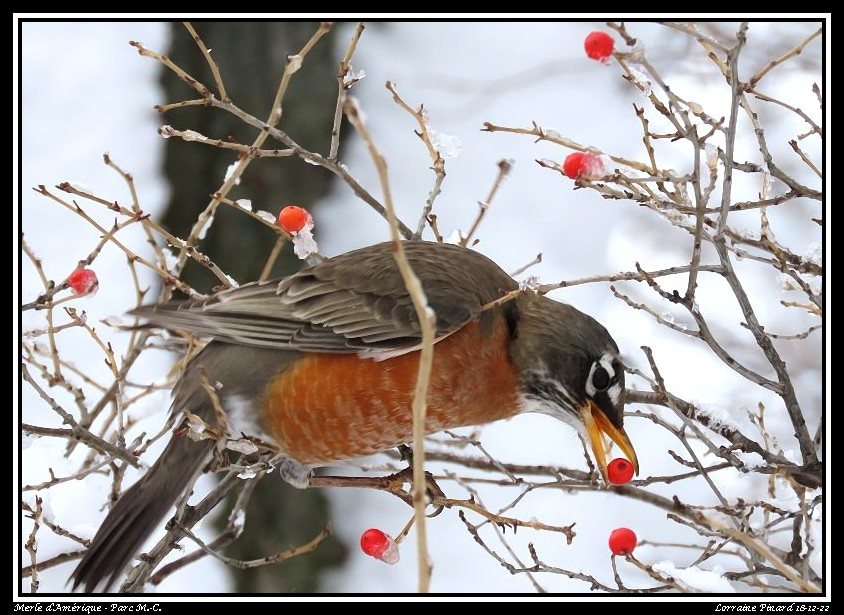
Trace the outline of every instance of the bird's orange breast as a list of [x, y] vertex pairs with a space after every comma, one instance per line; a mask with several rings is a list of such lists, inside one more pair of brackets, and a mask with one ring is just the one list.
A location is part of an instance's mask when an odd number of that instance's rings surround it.
[[[417, 351], [382, 361], [376, 361], [352, 355], [306, 354], [277, 376], [268, 386], [265, 397], [268, 429], [282, 450], [300, 463], [318, 465], [370, 454], [392, 448], [412, 440], [412, 403], [420, 356]], [[518, 374], [507, 353], [508, 330], [503, 320], [488, 328], [473, 321], [435, 346], [427, 403], [426, 432], [432, 433], [440, 430], [485, 423], [511, 416], [518, 412]]]

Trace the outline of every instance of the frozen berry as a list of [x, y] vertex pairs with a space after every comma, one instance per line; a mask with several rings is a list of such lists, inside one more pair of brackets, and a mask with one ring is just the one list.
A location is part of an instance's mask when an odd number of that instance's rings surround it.
[[389, 564], [395, 564], [399, 559], [399, 553], [398, 546], [390, 536], [379, 529], [371, 528], [362, 533], [360, 541], [362, 551], [366, 554], [381, 560]]
[[611, 532], [608, 543], [611, 551], [615, 555], [619, 555], [632, 553], [637, 543], [637, 538], [635, 533], [631, 529], [624, 527], [615, 529]]
[[609, 57], [612, 53], [614, 49], [614, 41], [610, 35], [601, 31], [590, 32], [584, 40], [584, 48], [587, 56], [592, 59], [600, 61], [605, 63], [609, 61]]
[[613, 484], [618, 485], [624, 485], [632, 479], [634, 472], [633, 464], [626, 459], [622, 458], [615, 458], [607, 465], [607, 473], [609, 481]]
[[602, 156], [600, 155], [588, 152], [573, 152], [567, 156], [563, 163], [562, 168], [563, 173], [572, 180], [582, 176], [586, 178], [594, 179], [604, 176], [606, 172], [605, 164]]
[[290, 233], [296, 233], [306, 226], [311, 219], [310, 214], [302, 207], [291, 205], [283, 208], [279, 214], [278, 219], [278, 223], [281, 228]]
[[84, 295], [96, 292], [98, 285], [98, 279], [96, 274], [92, 269], [78, 268], [71, 273], [67, 280], [68, 285], [76, 295]]
[[566, 176], [572, 179], [576, 179], [583, 171], [583, 162], [585, 154], [581, 152], [575, 152], [568, 155], [563, 164], [563, 171]]

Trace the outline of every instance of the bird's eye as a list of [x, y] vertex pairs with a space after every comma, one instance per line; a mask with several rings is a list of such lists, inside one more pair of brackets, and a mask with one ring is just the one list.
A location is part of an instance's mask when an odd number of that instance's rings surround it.
[[616, 356], [608, 352], [592, 363], [585, 385], [585, 391], [588, 396], [593, 397], [597, 394], [607, 392], [612, 402], [617, 403], [620, 399], [624, 388], [623, 373], [623, 367]]
[[597, 364], [591, 375], [591, 383], [595, 390], [595, 391], [600, 392], [606, 391], [610, 386], [611, 378], [607, 370], [599, 364]]

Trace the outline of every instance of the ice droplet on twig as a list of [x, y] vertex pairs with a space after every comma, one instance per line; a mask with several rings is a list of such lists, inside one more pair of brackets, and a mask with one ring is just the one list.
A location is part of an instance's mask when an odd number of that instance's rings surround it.
[[462, 142], [455, 136], [440, 132], [428, 127], [427, 131], [432, 145], [443, 158], [453, 158], [460, 154], [462, 150]]

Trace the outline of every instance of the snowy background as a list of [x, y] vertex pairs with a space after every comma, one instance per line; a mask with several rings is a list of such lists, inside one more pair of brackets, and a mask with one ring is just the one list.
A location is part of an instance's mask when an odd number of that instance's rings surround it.
[[[391, 80], [410, 105], [425, 104], [432, 128], [460, 139], [461, 153], [446, 162], [447, 177], [435, 207], [441, 233], [469, 229], [494, 180], [498, 160], [511, 159], [516, 165], [496, 197], [478, 233], [478, 249], [512, 272], [542, 253], [544, 261], [525, 272], [547, 282], [632, 270], [636, 261], [648, 270], [676, 264], [689, 257], [678, 233], [639, 208], [605, 200], [533, 162], [541, 157], [562, 161], [567, 150], [520, 135], [480, 132], [483, 122], [528, 128], [533, 120], [576, 141], [631, 158], [641, 157], [641, 126], [631, 107], [645, 99], [621, 78], [618, 70], [586, 59], [580, 42], [601, 23], [419, 23], [366, 29], [352, 64], [367, 75], [355, 89], [376, 143], [387, 160], [399, 215], [413, 228], [434, 180], [426, 150], [413, 134], [414, 121], [393, 103], [383, 84]], [[96, 244], [99, 234], [76, 215], [30, 189], [69, 180], [111, 200], [130, 201], [125, 182], [101, 162], [104, 151], [134, 177], [143, 210], [155, 217], [166, 200], [166, 188], [158, 171], [165, 142], [155, 132], [164, 121], [151, 107], [163, 101], [157, 83], [159, 66], [127, 45], [130, 39], [166, 53], [167, 31], [162, 23], [26, 23], [21, 26], [21, 224], [27, 244], [43, 261], [48, 278], [61, 281]], [[607, 284], [585, 284], [550, 294], [591, 314], [610, 329], [629, 364], [647, 367], [639, 346], [651, 346], [673, 393], [723, 409], [754, 408], [759, 401], [776, 407], [778, 398], [746, 393], [740, 378], [721, 367], [701, 345], [667, 332], [646, 315], [615, 300]], [[533, 540], [546, 563], [589, 573], [612, 585], [613, 572], [605, 538], [615, 526], [633, 527], [641, 538], [667, 544], [688, 542], [693, 536], [687, 528], [665, 521], [665, 512], [609, 494], [533, 491], [520, 504], [518, 516], [563, 526], [577, 521], [574, 543], [521, 530], [514, 542], [527, 564], [526, 543]], [[448, 593], [515, 593], [536, 591], [527, 575], [511, 575], [475, 544], [454, 513], [445, 513], [429, 522], [429, 547], [434, 565], [432, 591]], [[544, 416], [522, 416], [485, 427], [479, 433], [488, 452], [503, 461], [585, 468], [578, 439], [571, 429]], [[333, 255], [389, 238], [387, 224], [339, 183], [316, 215], [316, 236], [323, 254]], [[672, 88], [701, 103], [711, 115], [724, 114], [723, 81], [709, 80], [687, 56], [689, 47], [679, 38], [665, 37], [656, 25], [634, 24], [635, 34], [670, 77]], [[410, 516], [410, 509], [385, 493], [342, 489], [332, 495], [335, 528], [354, 545], [363, 529], [375, 525], [396, 534]], [[353, 552], [347, 567], [331, 577], [328, 591], [392, 593], [416, 591], [414, 534], [403, 544], [403, 561], [391, 567]], [[102, 290], [94, 297], [73, 302], [119, 351], [121, 335], [99, 322], [132, 307], [135, 296], [123, 254], [109, 244], [95, 263]], [[44, 505], [50, 516], [78, 535], [92, 536], [104, 514], [98, 507], [108, 494], [109, 480], [95, 477], [50, 488]], [[21, 454], [22, 485], [32, 485], [74, 471], [84, 451], [65, 461], [51, 439], [25, 440]], [[643, 477], [676, 471], [665, 450], [676, 443], [655, 439], [650, 421], [627, 419], [627, 431], [638, 452]], [[227, 592], [225, 571], [208, 558], [165, 580], [158, 592]], [[820, 378], [820, 336], [815, 334], [817, 356], [788, 357], [810, 365], [798, 392], [809, 419], [817, 421], [823, 400]], [[103, 376], [102, 358], [85, 334], [70, 329], [61, 338], [69, 359], [85, 371]], [[771, 82], [771, 94], [791, 93], [790, 101], [817, 114], [810, 89], [818, 74], [786, 70], [788, 78]], [[360, 182], [379, 198], [378, 180], [362, 145], [354, 140], [340, 156]], [[780, 23], [751, 28], [751, 42], [770, 37], [797, 43], [815, 28], [810, 24]], [[636, 556], [651, 564], [689, 566], [694, 555], [666, 546], [642, 546]], [[154, 434], [161, 428], [169, 402], [167, 390], [148, 398], [138, 429]], [[59, 425], [29, 386], [21, 390], [21, 416], [26, 423]], [[778, 238], [804, 254], [818, 249], [816, 234], [797, 224], [777, 227]], [[767, 480], [753, 474], [720, 484], [728, 496], [763, 497]], [[536, 581], [549, 592], [588, 592], [588, 584], [556, 575], [543, 575]], [[793, 312], [759, 314], [775, 330], [801, 331], [814, 321], [793, 317]], [[144, 361], [132, 378], [162, 380], [173, 357], [164, 354]], [[21, 300], [30, 301], [43, 290], [30, 261], [21, 259]], [[42, 573], [41, 592], [63, 592], [73, 562]], [[732, 590], [717, 570], [690, 580], [703, 591], [719, 594]], [[511, 500], [516, 492], [498, 488], [482, 492], [487, 509], [494, 510]], [[77, 547], [69, 542], [42, 540], [39, 560]], [[649, 585], [643, 574], [620, 560], [618, 565], [630, 587]], [[695, 499], [694, 486], [653, 487], [656, 492]], [[715, 294], [709, 313], [722, 301], [724, 322], [736, 322], [741, 315]], [[114, 221], [107, 211], [88, 202], [85, 211], [107, 227]], [[769, 141], [788, 139], [797, 129], [789, 125], [770, 127]], [[127, 234], [121, 239], [140, 254], [149, 254], [142, 236]], [[44, 326], [42, 314], [24, 313], [20, 325], [25, 330]], [[759, 279], [752, 293], [779, 293], [776, 280]], [[794, 446], [786, 422], [769, 429], [782, 429], [784, 449]], [[351, 30], [344, 25], [336, 56], [344, 52]], [[753, 433], [743, 411], [730, 419]], [[253, 203], [258, 208], [276, 211], [281, 204]], [[700, 383], [699, 374], [712, 374], [713, 386]], [[141, 268], [144, 285], [155, 285], [153, 277]], [[285, 117], [285, 126], [295, 126], [296, 117]], [[209, 179], [209, 192], [222, 182]]]

